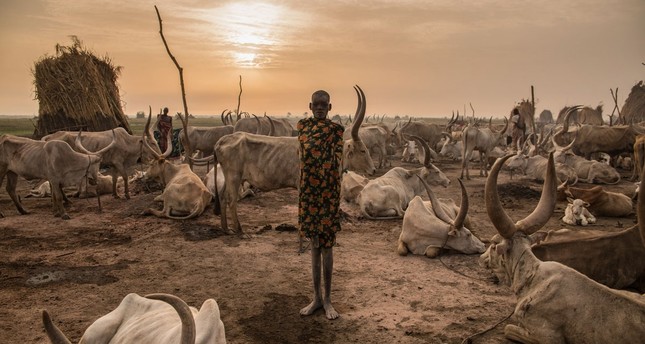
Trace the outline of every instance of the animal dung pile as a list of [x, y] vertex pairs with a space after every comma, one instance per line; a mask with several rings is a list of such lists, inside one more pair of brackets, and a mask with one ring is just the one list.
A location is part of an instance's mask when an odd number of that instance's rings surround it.
[[56, 56], [45, 56], [35, 63], [33, 71], [35, 90], [35, 96], [39, 103], [39, 116], [34, 133], [34, 138], [40, 138], [45, 135], [61, 130], [72, 131], [82, 130], [87, 131], [99, 131], [112, 129], [119, 126], [131, 133], [127, 119], [122, 109], [118, 86], [116, 82], [121, 68], [113, 66], [107, 57], [99, 58], [83, 48], [78, 38], [72, 36], [73, 46], [66, 46], [56, 45]]

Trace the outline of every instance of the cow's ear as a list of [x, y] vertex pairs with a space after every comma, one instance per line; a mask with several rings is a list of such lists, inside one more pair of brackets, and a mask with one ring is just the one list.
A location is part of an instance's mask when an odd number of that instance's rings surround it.
[[584, 202], [583, 206], [584, 204], [584, 207], [588, 207], [591, 205], [587, 202]]
[[570, 197], [567, 197], [567, 201], [570, 203], [573, 203], [574, 201], [574, 199]]
[[448, 236], [454, 236], [454, 237], [458, 236], [458, 232], [457, 232], [456, 228], [455, 228], [451, 225], [450, 229], [448, 233]]

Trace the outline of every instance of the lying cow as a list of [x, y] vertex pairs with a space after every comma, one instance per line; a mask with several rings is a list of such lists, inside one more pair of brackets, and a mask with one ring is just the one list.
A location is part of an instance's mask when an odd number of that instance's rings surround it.
[[567, 198], [568, 204], [565, 211], [562, 221], [567, 224], [572, 225], [576, 225], [585, 226], [596, 223], [596, 218], [591, 214], [588, 209], [589, 205], [590, 204], [580, 199], [574, 199], [569, 197]]
[[[205, 209], [210, 203], [212, 199], [211, 193], [199, 177], [190, 168], [188, 164], [175, 165], [165, 159], [172, 153], [172, 145], [168, 145], [166, 151], [161, 155], [154, 153], [156, 158], [151, 164], [145, 174], [145, 178], [159, 181], [165, 186], [161, 195], [157, 196], [154, 200], [163, 202], [163, 210], [159, 210], [151, 208], [143, 211], [142, 215], [152, 214], [159, 217], [166, 217], [172, 219], [187, 219], [196, 217], [202, 214]], [[144, 137], [144, 146], [152, 152], [154, 151]]]
[[564, 183], [557, 187], [558, 200], [561, 201], [568, 199], [566, 198], [580, 199], [589, 204], [587, 207], [590, 213], [598, 217], [625, 217], [633, 214], [633, 203], [631, 198], [624, 194], [615, 192], [607, 191], [601, 186], [597, 186], [590, 189], [573, 187], [567, 185]]
[[[114, 192], [113, 187], [113, 180], [112, 176], [107, 176], [100, 173], [97, 176], [96, 185], [92, 185], [87, 183], [84, 178], [79, 185], [79, 189], [76, 193], [75, 196], [79, 198], [86, 198], [95, 197], [98, 195], [111, 194]], [[124, 187], [124, 182], [122, 177], [118, 175], [117, 182], [117, 188]]]
[[[221, 169], [221, 165], [218, 164], [218, 168], [209, 170], [203, 180], [206, 186], [211, 193], [214, 198], [218, 194], [222, 194], [225, 183], [225, 179], [223, 169]], [[254, 192], [251, 188], [251, 186], [248, 182], [244, 182], [240, 184], [240, 189], [238, 193], [239, 196], [238, 200], [251, 196], [254, 196]], [[214, 172], [216, 169], [218, 174], [217, 179], [217, 191], [215, 188], [215, 183]]]
[[[581, 273], [560, 263], [538, 259], [531, 249], [530, 235], [547, 223], [555, 208], [556, 200], [556, 185], [553, 155], [549, 156], [548, 171], [540, 200], [535, 210], [527, 217], [514, 223], [503, 208], [497, 190], [497, 178], [502, 165], [509, 156], [500, 159], [494, 165], [486, 182], [485, 191], [486, 208], [489, 218], [503, 239], [500, 243], [492, 243], [479, 262], [485, 267], [491, 269], [498, 278], [508, 284], [517, 297], [517, 304], [511, 319], [515, 324], [505, 325], [504, 334], [510, 340], [525, 343], [632, 343], [641, 342], [645, 336], [645, 299], [639, 294], [609, 288], [590, 279]], [[645, 202], [640, 202], [638, 211], [645, 215]], [[645, 221], [641, 218], [641, 231], [645, 234]], [[608, 259], [607, 250], [602, 253]], [[642, 246], [643, 241], [637, 243]]]
[[[129, 343], [146, 344], [169, 343], [194, 344], [226, 344], [224, 324], [221, 320], [218, 304], [215, 300], [209, 299], [204, 302], [199, 310], [193, 307], [189, 307], [184, 301], [175, 296], [167, 294], [152, 294], [145, 297], [132, 293], [127, 295], [116, 309], [100, 318], [86, 329], [79, 343]], [[71, 342], [53, 322], [48, 312], [43, 310], [42, 318], [46, 333], [52, 343], [59, 344]]]
[[424, 166], [420, 168], [409, 170], [396, 166], [383, 175], [368, 182], [358, 195], [357, 202], [364, 216], [370, 219], [390, 219], [403, 217], [404, 211], [413, 197], [423, 194], [424, 187], [420, 180], [416, 177], [417, 175], [425, 180], [432, 185], [440, 185], [447, 187], [450, 182], [446, 175], [430, 162], [429, 145], [420, 138], [415, 136], [415, 137], [421, 144], [426, 152]]
[[[546, 174], [547, 162], [547, 158], [537, 155], [529, 157], [528, 155], [518, 151], [518, 153], [507, 160], [507, 168], [512, 171], [518, 171], [528, 177], [537, 181], [543, 181]], [[572, 185], [576, 184], [578, 180], [578, 176], [575, 170], [570, 166], [560, 163], [556, 163], [556, 172], [558, 180], [563, 181], [567, 184]]]
[[356, 201], [357, 197], [369, 181], [369, 179], [359, 174], [352, 171], [346, 171], [342, 176], [340, 197], [344, 200], [351, 203]]
[[461, 207], [457, 207], [453, 200], [437, 199], [428, 184], [419, 177], [427, 192], [430, 202], [424, 202], [418, 195], [411, 200], [403, 220], [402, 231], [399, 237], [397, 251], [399, 255], [406, 255], [410, 252], [430, 258], [436, 258], [443, 249], [451, 249], [467, 254], [484, 253], [485, 245], [469, 231], [470, 223], [467, 219], [468, 204], [468, 196], [463, 183], [459, 180], [462, 191]]

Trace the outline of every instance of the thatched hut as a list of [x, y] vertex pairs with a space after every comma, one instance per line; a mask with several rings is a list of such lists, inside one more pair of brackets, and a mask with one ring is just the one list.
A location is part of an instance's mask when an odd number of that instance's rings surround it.
[[626, 123], [637, 123], [645, 121], [645, 85], [643, 85], [643, 81], [639, 81], [636, 85], [633, 86], [631, 91], [623, 106], [621, 111], [621, 115], [625, 120]]
[[36, 62], [33, 70], [35, 89], [35, 96], [39, 103], [39, 116], [33, 137], [38, 138], [57, 131], [64, 130], [102, 131], [118, 127], [122, 127], [131, 133], [127, 117], [123, 112], [118, 87], [116, 82], [121, 68], [113, 66], [107, 57], [99, 58], [83, 48], [81, 43], [76, 37], [72, 37], [73, 45], [69, 47], [56, 45], [56, 56], [45, 56]]

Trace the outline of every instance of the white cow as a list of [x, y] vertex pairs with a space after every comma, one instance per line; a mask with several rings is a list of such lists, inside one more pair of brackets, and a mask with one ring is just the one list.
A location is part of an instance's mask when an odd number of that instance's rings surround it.
[[156, 154], [144, 139], [144, 146], [156, 155], [156, 160], [152, 162], [145, 174], [146, 179], [156, 180], [160, 182], [164, 185], [164, 189], [161, 195], [157, 196], [154, 200], [163, 202], [163, 209], [159, 210], [151, 208], [143, 211], [142, 215], [152, 214], [158, 217], [165, 217], [173, 219], [187, 219], [196, 217], [202, 214], [206, 207], [210, 204], [212, 197], [210, 192], [199, 177], [190, 168], [187, 164], [176, 165], [164, 159], [172, 153], [172, 145], [170, 145], [162, 155]]
[[574, 199], [567, 197], [568, 204], [565, 210], [565, 214], [562, 221], [570, 225], [579, 225], [584, 226], [596, 223], [596, 218], [588, 211], [589, 204], [583, 200], [579, 199]]
[[429, 146], [422, 138], [414, 136], [414, 138], [420, 142], [426, 152], [424, 166], [420, 168], [409, 170], [399, 167], [392, 168], [382, 176], [368, 182], [358, 196], [357, 201], [364, 216], [371, 219], [382, 219], [399, 218], [403, 217], [405, 210], [408, 206], [408, 204], [414, 197], [422, 194], [424, 190], [423, 183], [414, 176], [422, 178], [432, 185], [440, 185], [447, 187], [450, 182], [446, 175], [430, 162]]
[[348, 171], [342, 175], [341, 188], [341, 198], [348, 202], [355, 202], [357, 197], [362, 190], [369, 181], [369, 179], [359, 174], [352, 171]]
[[[213, 169], [209, 170], [205, 177], [203, 181], [213, 197], [216, 197], [217, 193], [222, 194], [225, 183], [225, 179], [223, 171], [220, 164], [218, 164], [217, 169]], [[240, 200], [246, 197], [253, 196], [254, 194], [250, 184], [245, 181], [240, 184], [240, 188], [238, 194], [239, 195], [238, 200]], [[217, 170], [217, 191], [215, 188], [215, 184], [214, 171]]]
[[399, 237], [397, 253], [404, 256], [409, 252], [433, 258], [437, 257], [443, 249], [452, 249], [467, 254], [484, 253], [485, 245], [479, 238], [475, 237], [467, 227], [471, 227], [467, 218], [468, 204], [468, 196], [463, 183], [459, 180], [462, 191], [461, 207], [458, 207], [452, 199], [437, 199], [427, 183], [421, 180], [431, 201], [425, 202], [418, 196], [412, 199], [403, 218], [402, 231]]
[[[167, 294], [152, 294], [145, 297], [132, 293], [127, 295], [116, 309], [100, 318], [87, 328], [79, 343], [142, 344], [176, 343], [187, 344], [226, 344], [224, 323], [221, 321], [219, 308], [217, 302], [212, 299], [206, 299], [199, 310], [193, 307], [189, 307], [184, 301], [175, 296]], [[48, 312], [44, 310], [42, 315], [44, 327], [51, 342], [55, 344], [71, 343], [52, 321]]]

